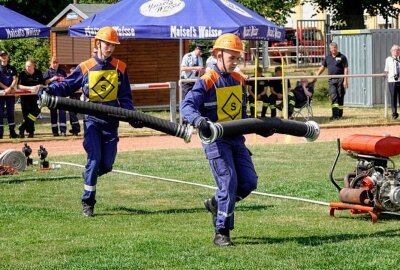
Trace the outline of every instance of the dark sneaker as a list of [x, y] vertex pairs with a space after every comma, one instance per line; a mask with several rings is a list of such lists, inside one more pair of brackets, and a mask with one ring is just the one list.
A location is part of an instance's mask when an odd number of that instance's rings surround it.
[[235, 245], [231, 242], [229, 235], [222, 234], [220, 233], [216, 233], [215, 236], [214, 240], [214, 244], [218, 246], [231, 246]]
[[94, 206], [88, 204], [84, 202], [82, 202], [82, 207], [83, 205], [82, 212], [83, 216], [88, 217], [93, 217], [94, 215]]
[[214, 205], [212, 198], [209, 198], [204, 201], [204, 205], [207, 211], [209, 211], [212, 215], [212, 223], [214, 227], [216, 226], [217, 214], [217, 210], [218, 210], [216, 205]]
[[53, 133], [54, 138], [55, 137], [59, 137], [61, 135], [58, 133]]

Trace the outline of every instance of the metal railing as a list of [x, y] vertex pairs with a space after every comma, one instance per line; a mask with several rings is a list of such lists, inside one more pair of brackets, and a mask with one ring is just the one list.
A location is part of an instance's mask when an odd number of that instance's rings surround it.
[[[300, 81], [300, 79], [313, 79], [311, 80], [318, 79], [343, 78], [347, 77], [348, 78], [382, 78], [382, 89], [384, 89], [384, 118], [388, 118], [388, 90], [386, 77], [386, 73], [381, 73], [379, 74], [364, 74], [342, 75], [324, 75], [316, 76], [312, 75], [296, 76], [271, 77], [257, 77], [257, 81], [258, 80], [285, 80], [284, 85], [285, 87], [283, 93], [283, 107], [282, 111], [284, 119], [287, 119], [288, 113], [288, 90], [289, 92], [288, 84], [288, 80], [296, 80]], [[197, 80], [195, 79], [181, 79], [178, 84], [179, 86], [179, 105], [182, 101], [182, 94], [181, 83], [194, 82]], [[249, 78], [248, 81], [255, 81], [256, 78]], [[182, 122], [181, 116], [179, 121]]]

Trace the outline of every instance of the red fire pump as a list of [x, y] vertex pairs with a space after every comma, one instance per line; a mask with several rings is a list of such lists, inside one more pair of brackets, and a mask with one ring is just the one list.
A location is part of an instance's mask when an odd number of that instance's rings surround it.
[[400, 211], [400, 170], [396, 170], [394, 161], [389, 158], [400, 154], [400, 138], [391, 136], [383, 136], [361, 135], [356, 134], [345, 138], [342, 143], [342, 147], [350, 157], [357, 160], [355, 171], [347, 174], [343, 179], [344, 187], [340, 187], [337, 182], [333, 177], [334, 172], [340, 153], [340, 141], [338, 138], [338, 149], [336, 157], [330, 173], [330, 178], [333, 185], [339, 190], [339, 199], [342, 203], [330, 203], [330, 214], [333, 218], [335, 210], [344, 210], [349, 209], [352, 214], [368, 213], [371, 215], [373, 223], [377, 222], [379, 215], [382, 211], [388, 211], [393, 212]]

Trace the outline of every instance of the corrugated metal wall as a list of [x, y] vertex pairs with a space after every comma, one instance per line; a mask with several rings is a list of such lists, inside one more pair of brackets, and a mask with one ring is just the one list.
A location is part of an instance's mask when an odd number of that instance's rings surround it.
[[[332, 31], [332, 40], [338, 43], [339, 50], [347, 56], [349, 64], [349, 74], [376, 74], [383, 73], [385, 60], [390, 54], [391, 45], [400, 43], [400, 30], [396, 29], [381, 29], [379, 30], [354, 30]], [[371, 106], [384, 104], [384, 92], [386, 88], [386, 82], [384, 78], [370, 78], [353, 78], [349, 79], [349, 86], [345, 98], [345, 105], [352, 106], [373, 107]]]

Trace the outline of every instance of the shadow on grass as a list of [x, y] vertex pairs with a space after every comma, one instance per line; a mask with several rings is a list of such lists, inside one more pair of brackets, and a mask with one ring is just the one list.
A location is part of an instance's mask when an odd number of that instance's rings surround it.
[[81, 175], [77, 175], [75, 176], [55, 176], [51, 177], [47, 176], [40, 177], [24, 178], [18, 178], [4, 179], [0, 179], [0, 184], [18, 184], [26, 182], [33, 182], [38, 181], [36, 182], [55, 181], [60, 181], [72, 179], [81, 179], [82, 177]]
[[380, 238], [384, 237], [388, 238], [395, 237], [400, 237], [400, 230], [393, 230], [381, 231], [373, 233], [356, 233], [352, 234], [350, 233], [321, 236], [315, 236], [293, 237], [278, 238], [268, 237], [246, 237], [248, 236], [240, 237], [236, 237], [237, 241], [247, 245], [272, 244], [279, 244], [289, 242], [296, 242], [301, 245], [308, 246], [317, 246], [329, 243], [329, 244], [352, 240], [363, 239]]
[[[122, 207], [112, 207], [104, 209], [112, 213], [100, 213], [95, 215], [97, 216], [118, 215], [122, 214], [133, 215], [143, 215], [164, 214], [169, 214], [188, 213], [192, 213], [203, 212], [208, 214], [207, 210], [204, 207], [198, 208], [172, 209], [154, 210], [149, 210], [137, 209], [129, 208], [121, 206]], [[236, 211], [263, 211], [274, 206], [254, 205], [249, 206], [244, 206], [238, 207]], [[126, 213], [120, 213], [124, 211]]]

